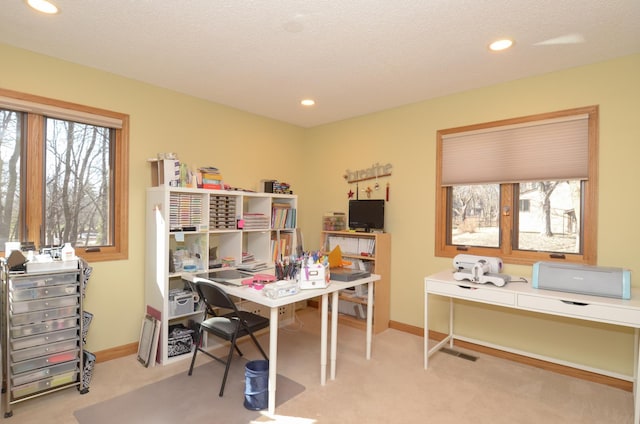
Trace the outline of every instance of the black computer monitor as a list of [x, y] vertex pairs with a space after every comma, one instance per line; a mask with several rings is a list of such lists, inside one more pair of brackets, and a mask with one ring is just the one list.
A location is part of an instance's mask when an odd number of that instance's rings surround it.
[[384, 230], [384, 214], [385, 200], [381, 199], [365, 199], [361, 200], [349, 200], [349, 213], [348, 220], [350, 229], [358, 231]]

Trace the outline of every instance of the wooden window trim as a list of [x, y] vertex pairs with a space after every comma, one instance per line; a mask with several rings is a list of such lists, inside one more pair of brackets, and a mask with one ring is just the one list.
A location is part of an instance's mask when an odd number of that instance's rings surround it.
[[[114, 212], [111, 217], [113, 231], [113, 246], [100, 246], [99, 251], [94, 247], [80, 248], [76, 247], [76, 253], [89, 262], [120, 260], [128, 259], [128, 255], [129, 163], [129, 115], [111, 111], [4, 89], [0, 88], [0, 95], [26, 101], [63, 108], [75, 111], [105, 116], [118, 119], [122, 122], [122, 129], [116, 129], [115, 144], [115, 174], [113, 178], [115, 195], [113, 201]], [[26, 214], [25, 218], [26, 232], [26, 240], [33, 240], [38, 247], [41, 240], [40, 231], [43, 220], [42, 213], [44, 159], [42, 146], [30, 141], [27, 145], [27, 154], [29, 158], [27, 162], [26, 195]], [[29, 138], [43, 141], [43, 115], [27, 114], [27, 121]]]
[[[598, 203], [597, 194], [598, 180], [599, 106], [591, 106], [510, 119], [438, 131], [437, 135], [436, 174], [436, 192], [435, 247], [435, 257], [453, 257], [462, 253], [484, 256], [498, 256], [506, 263], [529, 265], [539, 261], [559, 261], [593, 265], [597, 264]], [[441, 185], [442, 161], [442, 135], [457, 132], [515, 124], [563, 116], [589, 114], [589, 157], [588, 161], [589, 179], [585, 183], [583, 220], [581, 224], [583, 228], [583, 254], [575, 254], [565, 253], [563, 259], [552, 258], [549, 252], [538, 252], [519, 250], [513, 250], [511, 246], [514, 219], [500, 219], [500, 248], [495, 248], [470, 246], [462, 251], [460, 246], [447, 244], [448, 217], [447, 188]], [[501, 212], [504, 206], [510, 207], [513, 214], [517, 207], [514, 203], [514, 184], [501, 184]]]

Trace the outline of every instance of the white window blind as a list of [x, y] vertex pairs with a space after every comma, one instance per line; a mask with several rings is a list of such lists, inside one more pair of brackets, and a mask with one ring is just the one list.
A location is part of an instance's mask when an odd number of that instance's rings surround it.
[[121, 129], [123, 125], [122, 119], [115, 117], [52, 105], [39, 103], [28, 100], [4, 96], [0, 96], [0, 108], [17, 111], [37, 114], [52, 118], [111, 128]]
[[545, 120], [535, 121], [471, 131], [446, 134], [441, 135], [442, 163], [442, 186], [465, 184], [510, 183], [529, 181], [559, 180], [570, 179], [588, 179], [589, 128], [588, 115], [584, 114]]

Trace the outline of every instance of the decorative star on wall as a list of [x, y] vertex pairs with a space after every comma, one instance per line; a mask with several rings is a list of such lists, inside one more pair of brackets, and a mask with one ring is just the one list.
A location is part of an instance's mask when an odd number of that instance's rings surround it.
[[354, 192], [350, 189], [348, 193], [348, 198], [352, 198], [354, 194]]

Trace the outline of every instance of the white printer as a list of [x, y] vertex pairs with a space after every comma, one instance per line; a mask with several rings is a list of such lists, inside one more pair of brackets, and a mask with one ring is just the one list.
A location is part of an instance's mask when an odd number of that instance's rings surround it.
[[511, 280], [509, 275], [500, 273], [504, 264], [501, 259], [496, 257], [488, 257], [464, 254], [454, 256], [453, 263], [455, 270], [453, 276], [455, 280], [460, 281], [466, 280], [471, 282], [480, 284], [491, 283], [499, 287], [503, 286]]

